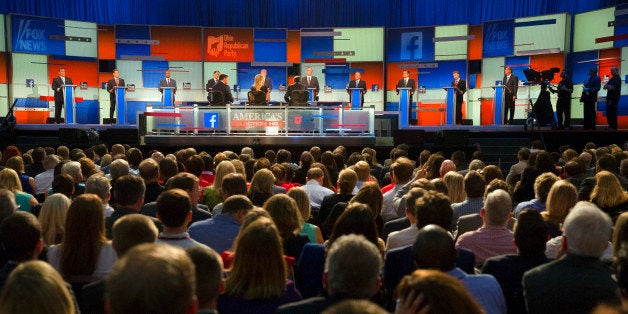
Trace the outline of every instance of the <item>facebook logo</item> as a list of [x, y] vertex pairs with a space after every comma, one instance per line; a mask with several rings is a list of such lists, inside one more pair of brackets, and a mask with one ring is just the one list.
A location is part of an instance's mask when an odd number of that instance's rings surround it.
[[219, 124], [219, 113], [217, 112], [208, 112], [204, 113], [204, 127], [207, 128], [217, 128]]
[[417, 60], [422, 59], [422, 32], [409, 32], [403, 33], [401, 35], [400, 60]]

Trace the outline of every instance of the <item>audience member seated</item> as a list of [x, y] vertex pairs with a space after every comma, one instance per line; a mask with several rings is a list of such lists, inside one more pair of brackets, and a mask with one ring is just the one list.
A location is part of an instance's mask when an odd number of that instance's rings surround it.
[[[117, 206], [112, 214], [106, 220], [106, 230], [107, 238], [111, 239], [112, 235], [111, 231], [114, 224], [119, 218], [129, 214], [140, 213], [143, 205], [145, 186], [142, 179], [133, 175], [126, 175], [119, 178], [113, 188]], [[151, 218], [159, 230], [161, 228], [161, 223], [156, 218], [152, 217]]]
[[545, 222], [548, 227], [549, 237], [554, 238], [562, 235], [562, 225], [570, 210], [574, 207], [577, 202], [578, 197], [578, 193], [574, 185], [565, 180], [560, 180], [555, 183], [552, 186], [547, 197], [546, 208], [541, 214]]
[[0, 243], [8, 260], [4, 267], [0, 268], [0, 291], [13, 270], [21, 263], [33, 260], [37, 260], [44, 247], [42, 241], [42, 232], [41, 227], [36, 217], [29, 213], [23, 212], [17, 212], [4, 219], [0, 225]]
[[476, 171], [470, 171], [465, 175], [464, 182], [464, 189], [466, 194], [466, 198], [463, 202], [452, 204], [453, 213], [452, 222], [452, 226], [456, 225], [460, 217], [471, 214], [479, 213], [483, 205], [483, 196], [486, 184], [484, 179], [481, 174]]
[[226, 160], [224, 161], [220, 161], [217, 164], [215, 177], [213, 185], [208, 187], [203, 190], [202, 203], [208, 207], [208, 208], [213, 209], [216, 205], [220, 203], [224, 200], [221, 196], [221, 191], [223, 178], [227, 175], [232, 173], [236, 173], [236, 169], [232, 163]]
[[442, 179], [446, 186], [448, 192], [447, 195], [449, 198], [451, 203], [458, 203], [463, 202], [466, 198], [466, 193], [464, 190], [464, 176], [454, 171], [449, 171]]
[[195, 266], [196, 288], [196, 294], [198, 301], [198, 313], [217, 313], [217, 300], [220, 292], [224, 290], [225, 285], [223, 277], [223, 263], [220, 256], [213, 250], [205, 246], [194, 246], [186, 249], [186, 253], [188, 254]]
[[100, 197], [103, 204], [103, 214], [105, 218], [111, 216], [114, 210], [109, 204], [109, 201], [111, 197], [111, 189], [110, 180], [101, 174], [95, 174], [88, 178], [85, 184], [85, 193], [90, 193], [95, 194]]
[[22, 157], [19, 156], [15, 156], [8, 159], [6, 163], [6, 167], [15, 171], [18, 175], [22, 191], [29, 194], [34, 195], [35, 183], [34, 178], [24, 173], [24, 163]]
[[[211, 218], [212, 216], [207, 206], [198, 203], [200, 191], [199, 180], [195, 175], [183, 172], [172, 177], [167, 181], [165, 186], [166, 190], [177, 188], [183, 190], [187, 193], [191, 206], [192, 218], [191, 223], [204, 220]], [[151, 203], [143, 206], [142, 211], [143, 214], [155, 217], [157, 210], [157, 203]]]
[[[412, 181], [400, 188], [394, 198], [393, 203], [396, 210], [405, 210], [407, 207], [406, 202], [407, 194], [412, 188], [419, 187], [424, 189], [428, 191], [436, 191], [435, 185], [430, 181], [424, 178], [422, 178]], [[384, 226], [382, 237], [383, 240], [386, 241], [389, 234], [392, 232], [401, 230], [410, 226], [410, 223], [407, 217], [403, 217], [392, 221], [387, 222]]]
[[47, 192], [46, 197], [51, 194], [60, 193], [71, 199], [74, 192], [75, 187], [74, 185], [74, 181], [70, 175], [66, 174], [59, 174], [54, 177], [53, 181], [51, 186], [50, 193]]
[[[357, 175], [353, 169], [343, 169], [338, 176], [338, 193], [326, 195], [322, 200], [317, 216], [317, 225], [322, 226], [329, 216], [333, 208], [337, 203], [344, 202], [349, 202], [353, 195], [353, 191], [358, 179]], [[323, 231], [323, 237], [328, 239], [331, 229], [327, 232]]]
[[67, 314], [79, 312], [70, 290], [57, 271], [48, 264], [42, 261], [30, 261], [21, 264], [15, 268], [7, 280], [0, 296], [0, 312], [5, 313], [60, 313]]
[[408, 158], [404, 157], [399, 157], [391, 166], [391, 179], [395, 186], [390, 190], [383, 194], [384, 203], [382, 210], [382, 217], [385, 222], [402, 217], [403, 213], [397, 212], [393, 205], [393, 200], [398, 190], [410, 181], [413, 175], [414, 166]]
[[269, 169], [259, 169], [254, 175], [251, 181], [251, 185], [248, 190], [247, 194], [249, 198], [254, 205], [259, 207], [263, 206], [266, 200], [270, 198], [273, 194], [272, 190], [275, 182], [275, 177]]
[[518, 150], [517, 159], [519, 161], [511, 166], [509, 172], [506, 177], [506, 182], [511, 186], [515, 186], [518, 181], [520, 181], [522, 171], [528, 166], [528, 160], [530, 155], [530, 151], [527, 147], [523, 147]]
[[523, 277], [523, 284], [526, 307], [529, 313], [589, 313], [598, 303], [618, 303], [617, 284], [612, 277], [612, 271], [599, 260], [608, 245], [612, 226], [610, 218], [592, 203], [579, 202], [565, 219], [562, 246], [567, 255], [553, 262], [539, 266], [525, 273]]
[[240, 195], [235, 195], [226, 199], [223, 206], [222, 213], [206, 220], [193, 223], [188, 230], [191, 238], [213, 249], [217, 252], [223, 252], [230, 249], [240, 229], [240, 225], [249, 210], [255, 207], [246, 196]]
[[615, 175], [608, 171], [602, 170], [595, 175], [596, 183], [592, 190], [590, 198], [591, 202], [598, 206], [599, 208], [610, 216], [613, 222], [615, 222], [620, 214], [628, 210], [628, 192], [626, 192]]
[[535, 153], [531, 153], [529, 158], [528, 165], [521, 174], [521, 179], [518, 185], [514, 187], [513, 196], [513, 201], [516, 203], [532, 200], [534, 197], [534, 182], [538, 176], [544, 173], [549, 172], [557, 174], [556, 166], [552, 158], [548, 152], [540, 150]]
[[61, 169], [61, 174], [67, 174], [71, 176], [74, 182], [74, 193], [72, 197], [73, 198], [84, 193], [84, 180], [87, 179], [83, 177], [80, 163], [77, 161], [71, 161], [64, 163]]
[[325, 297], [315, 296], [302, 301], [281, 306], [277, 312], [281, 314], [297, 313], [301, 314], [314, 313], [320, 313], [329, 307], [345, 299], [368, 299], [377, 294], [381, 285], [380, 272], [383, 262], [381, 255], [377, 247], [363, 236], [355, 234], [340, 236], [329, 248], [324, 264], [324, 275], [322, 275], [322, 284], [327, 292]]
[[300, 234], [306, 235], [311, 243], [317, 243], [322, 244], [324, 241], [321, 231], [319, 227], [308, 222], [311, 220], [311, 209], [308, 195], [301, 187], [296, 187], [289, 190], [288, 192], [288, 196], [295, 200], [296, 203], [299, 210], [302, 221]]
[[161, 193], [157, 200], [157, 218], [163, 223], [163, 231], [160, 233], [156, 242], [172, 245], [185, 249], [192, 246], [203, 245], [190, 238], [187, 228], [192, 219], [191, 202], [187, 192], [177, 188], [173, 188]]
[[38, 218], [41, 225], [43, 242], [44, 246], [47, 247], [61, 243], [64, 234], [67, 215], [68, 210], [71, 204], [71, 199], [60, 193], [55, 193], [46, 199], [43, 204]]
[[578, 189], [580, 188], [582, 182], [586, 177], [584, 166], [584, 162], [579, 159], [581, 158], [576, 158], [573, 160], [567, 161], [563, 169], [565, 176], [565, 180], [571, 183]]
[[32, 207], [39, 204], [33, 195], [27, 193], [22, 191], [21, 184], [17, 172], [10, 168], [6, 168], [0, 171], [0, 189], [7, 189], [15, 194], [15, 201], [20, 208], [17, 210], [23, 211], [30, 212]]
[[259, 218], [242, 230], [235, 242], [235, 253], [232, 267], [227, 277], [224, 293], [219, 296], [217, 306], [218, 312], [227, 313], [275, 313], [277, 306], [301, 300], [301, 295], [296, 289], [293, 282], [287, 279], [287, 269], [282, 248], [280, 235], [272, 221], [266, 218]]
[[144, 243], [132, 248], [116, 263], [106, 283], [106, 295], [108, 312], [113, 314], [120, 313], [138, 313], [173, 314], [196, 313], [198, 305], [195, 293], [196, 278], [194, 265], [184, 250], [176, 247], [163, 244]]
[[34, 193], [39, 202], [44, 202], [46, 192], [51, 188], [52, 182], [54, 178], [54, 169], [59, 162], [58, 157], [54, 155], [48, 155], [43, 159], [43, 164], [46, 170], [34, 177], [35, 183], [35, 188]]
[[[453, 234], [456, 241], [459, 236], [467, 232], [476, 230], [481, 227], [483, 223], [482, 218], [479, 213], [474, 214], [465, 215], [459, 218]], [[488, 194], [493, 191], [499, 189], [509, 192], [510, 188], [506, 182], [498, 179], [494, 179], [493, 181], [489, 182], [485, 189], [484, 196], [484, 200]], [[514, 219], [511, 219], [507, 225], [508, 229], [512, 230], [514, 223]]]
[[[122, 258], [124, 254], [133, 247], [143, 243], [154, 243], [157, 237], [158, 231], [151, 219], [145, 215], [137, 214], [129, 214], [117, 220], [113, 227], [113, 234], [112, 245], [118, 257]], [[105, 313], [105, 280], [101, 280], [85, 285], [81, 290], [81, 298], [80, 307], [83, 312], [90, 313]]]
[[[609, 154], [598, 157], [595, 167], [595, 172], [597, 173], [604, 170], [609, 172], [613, 174], [619, 181], [624, 191], [628, 190], [628, 179], [621, 176], [617, 173], [617, 163], [614, 157]], [[591, 199], [590, 195], [593, 189], [596, 184], [596, 179], [594, 175], [591, 176], [584, 179], [581, 184], [579, 191], [579, 200], [589, 200]]]
[[496, 279], [490, 275], [469, 275], [455, 265], [457, 254], [452, 237], [448, 231], [441, 227], [436, 225], [428, 225], [420, 229], [414, 244], [412, 252], [414, 261], [416, 265], [419, 269], [436, 269], [448, 274], [455, 278], [459, 279], [467, 288], [471, 294], [487, 313], [506, 313], [506, 303], [501, 289]]
[[223, 202], [221, 202], [215, 206], [212, 211], [213, 217], [222, 213], [223, 203], [226, 199], [233, 195], [247, 195], [247, 183], [245, 177], [239, 173], [231, 173], [224, 176], [222, 180], [222, 184], [220, 190], [220, 194], [222, 198]]
[[151, 158], [147, 158], [140, 163], [138, 169], [140, 177], [144, 180], [146, 188], [144, 200], [145, 203], [155, 202], [159, 194], [166, 189], [158, 183], [159, 179], [159, 164], [155, 160]]
[[510, 196], [505, 190], [496, 190], [487, 195], [484, 207], [480, 212], [484, 225], [475, 231], [468, 232], [460, 236], [456, 243], [456, 248], [464, 248], [474, 252], [476, 266], [481, 266], [487, 258], [500, 255], [509, 254], [516, 254], [516, 248], [513, 243], [514, 238], [512, 232], [506, 226], [511, 217], [512, 205], [512, 201]]
[[418, 270], [403, 278], [397, 289], [397, 296], [400, 304], [397, 313], [448, 313], [477, 314], [486, 313], [460, 281], [440, 271], [434, 270]]
[[486, 260], [482, 268], [482, 273], [491, 275], [495, 277], [499, 283], [505, 297], [508, 309], [508, 313], [527, 313], [523, 292], [522, 281], [523, 274], [527, 271], [549, 261], [545, 256], [545, 244], [549, 234], [548, 229], [540, 214], [536, 211], [532, 209], [526, 209], [520, 213], [519, 218], [515, 224], [514, 233], [515, 244], [518, 250], [518, 255], [505, 255], [493, 257]]
[[517, 218], [518, 214], [525, 209], [533, 209], [541, 212], [546, 210], [546, 203], [549, 192], [551, 188], [554, 183], [560, 180], [560, 178], [551, 172], [547, 172], [540, 175], [535, 179], [534, 186], [534, 190], [535, 198], [529, 201], [520, 202], [515, 209], [515, 218]]
[[406, 216], [410, 224], [410, 226], [402, 230], [391, 232], [386, 241], [386, 250], [387, 252], [394, 249], [414, 244], [419, 228], [417, 226], [416, 200], [426, 194], [428, 192], [421, 188], [413, 188], [408, 193], [406, 198], [407, 202], [406, 210]]
[[326, 187], [322, 186], [324, 177], [324, 172], [319, 168], [315, 168], [311, 167], [307, 172], [307, 183], [302, 186], [308, 195], [310, 199], [310, 204], [313, 210], [319, 210], [321, 206], [322, 201], [326, 195], [330, 195], [335, 193]]
[[295, 258], [297, 263], [302, 251], [304, 245], [310, 242], [307, 235], [300, 234], [302, 219], [295, 201], [290, 196], [283, 194], [277, 194], [269, 198], [265, 203], [263, 208], [269, 213], [274, 223], [278, 230], [283, 242], [283, 249], [285, 255]]

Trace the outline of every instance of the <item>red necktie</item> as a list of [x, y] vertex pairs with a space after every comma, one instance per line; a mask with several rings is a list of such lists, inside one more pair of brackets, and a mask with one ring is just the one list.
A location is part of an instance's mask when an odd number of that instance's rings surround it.
[[308, 87], [310, 84], [310, 78], [309, 76], [307, 80], [308, 82]]

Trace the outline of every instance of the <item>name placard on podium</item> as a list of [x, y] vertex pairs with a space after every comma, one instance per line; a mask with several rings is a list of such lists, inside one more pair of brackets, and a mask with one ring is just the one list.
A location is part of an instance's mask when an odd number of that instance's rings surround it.
[[159, 87], [162, 91], [162, 105], [165, 107], [173, 107], [174, 105], [174, 93], [175, 87]]
[[495, 90], [495, 94], [493, 104], [494, 120], [494, 124], [499, 125], [503, 124], [503, 107], [504, 103], [503, 98], [503, 90], [504, 86], [502, 85], [491, 86]]
[[361, 108], [361, 104], [362, 94], [363, 89], [361, 88], [349, 88], [350, 93], [351, 107], [354, 108]]
[[124, 125], [128, 124], [127, 117], [127, 106], [125, 94], [126, 94], [126, 87], [122, 86], [115, 86], [115, 95], [117, 111], [116, 112], [116, 120], [117, 124]]
[[62, 85], [64, 93], [65, 121], [66, 124], [72, 124], [76, 123], [76, 105], [74, 97], [74, 88], [78, 85]]
[[399, 119], [399, 128], [403, 128], [408, 127], [411, 115], [411, 107], [412, 105], [410, 95], [412, 88], [408, 87], [401, 87], [396, 89], [399, 91], [400, 98], [399, 101], [399, 110], [400, 114]]

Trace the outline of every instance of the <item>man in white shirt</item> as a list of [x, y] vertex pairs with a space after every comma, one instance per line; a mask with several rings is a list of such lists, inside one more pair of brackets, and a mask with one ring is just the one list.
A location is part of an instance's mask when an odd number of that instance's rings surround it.
[[47, 155], [43, 161], [43, 166], [47, 170], [35, 176], [35, 195], [40, 202], [44, 202], [42, 197], [41, 201], [39, 195], [44, 195], [50, 188], [52, 184], [54, 177], [54, 168], [58, 165], [59, 159], [54, 155]]
[[322, 186], [324, 177], [324, 171], [318, 168], [313, 167], [308, 170], [306, 177], [306, 184], [302, 186], [308, 195], [310, 200], [310, 205], [312, 209], [319, 209], [323, 199], [326, 196], [334, 193], [333, 191], [327, 188]]
[[393, 205], [393, 200], [398, 190], [410, 181], [413, 177], [413, 173], [414, 167], [411, 161], [405, 157], [398, 157], [391, 167], [391, 179], [394, 184], [394, 188], [383, 194], [383, 199], [384, 201], [382, 211], [382, 217], [385, 222], [401, 217], [403, 215], [396, 211]]

